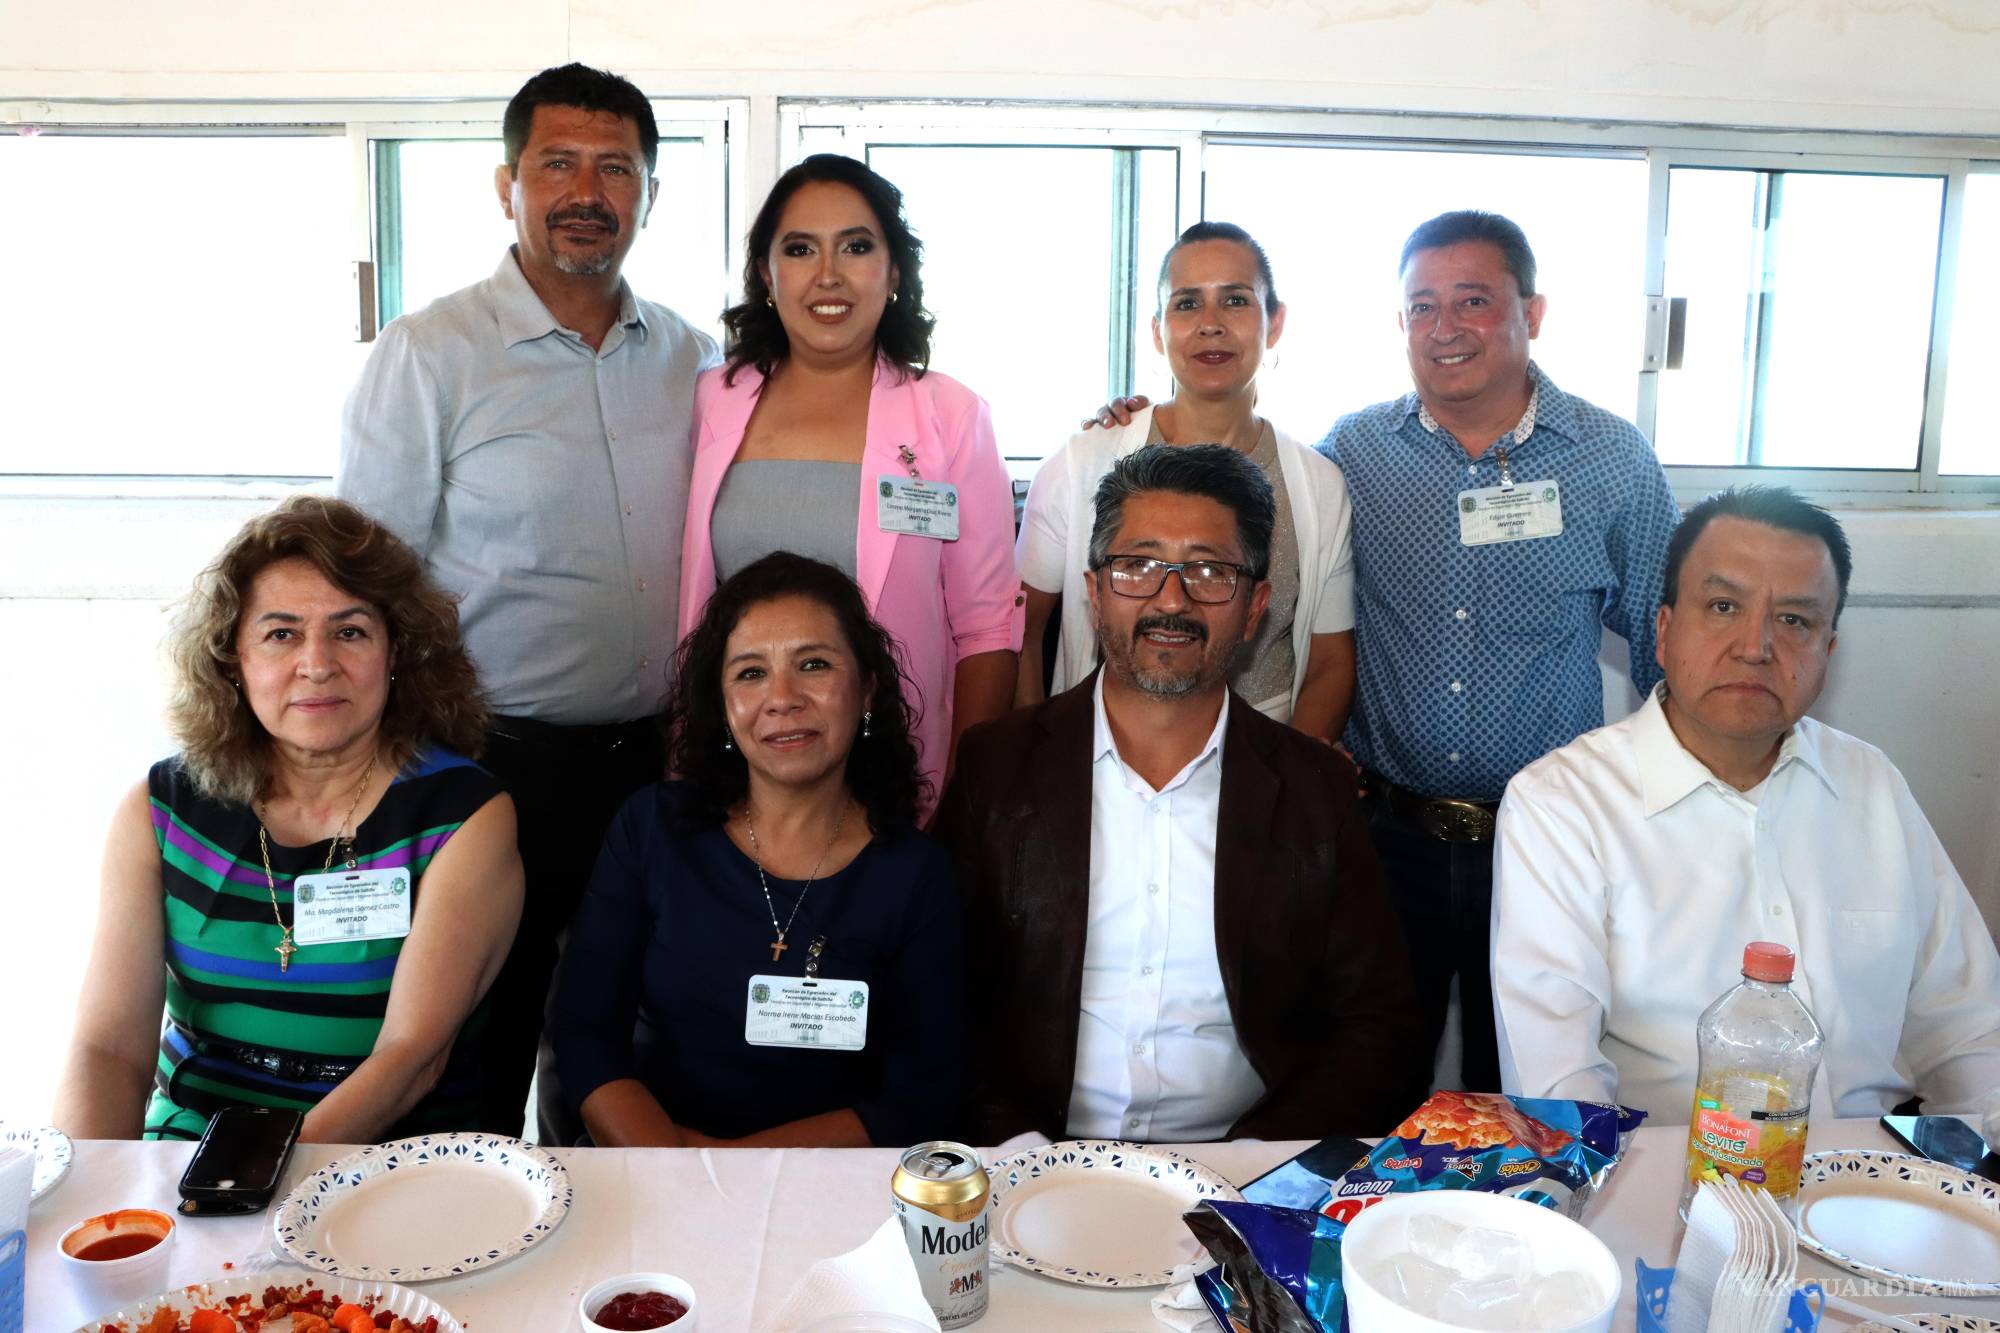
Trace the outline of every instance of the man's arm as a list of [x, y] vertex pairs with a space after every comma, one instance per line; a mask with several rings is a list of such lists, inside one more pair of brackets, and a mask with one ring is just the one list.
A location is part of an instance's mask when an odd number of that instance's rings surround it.
[[1351, 629], [1342, 632], [1312, 635], [1307, 669], [1294, 703], [1291, 724], [1295, 729], [1331, 744], [1338, 743], [1350, 713], [1356, 682], [1355, 634]]
[[423, 556], [428, 555], [435, 515], [442, 495], [446, 405], [439, 381], [400, 320], [383, 329], [344, 410], [340, 455], [335, 477], [335, 494], [357, 505]]
[[1578, 815], [1517, 780], [1509, 785], [1499, 813], [1495, 844], [1491, 928], [1491, 969], [1502, 1091], [1518, 1095], [1615, 1101], [1618, 1070], [1600, 1051], [1611, 995], [1602, 874]]
[[1681, 516], [1662, 468], [1652, 450], [1640, 436], [1641, 455], [1635, 459], [1632, 495], [1621, 517], [1607, 532], [1607, 552], [1617, 580], [1602, 614], [1602, 625], [1623, 637], [1629, 646], [1629, 676], [1641, 699], [1646, 698], [1661, 677], [1654, 650], [1655, 619], [1661, 596], [1667, 543]]
[[1898, 812], [1926, 855], [1933, 904], [1929, 928], [1921, 941], [1909, 995], [1899, 1054], [1908, 1064], [1927, 1113], [1980, 1115], [2000, 1109], [2000, 958], [1991, 931], [1900, 774], [1896, 779]]

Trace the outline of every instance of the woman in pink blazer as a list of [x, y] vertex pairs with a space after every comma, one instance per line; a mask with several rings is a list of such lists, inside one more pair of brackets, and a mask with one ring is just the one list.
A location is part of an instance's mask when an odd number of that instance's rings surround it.
[[744, 302], [725, 313], [729, 342], [726, 364], [703, 375], [697, 389], [694, 460], [682, 557], [681, 632], [693, 628], [718, 581], [774, 549], [793, 550], [842, 567], [858, 583], [874, 616], [897, 641], [918, 717], [916, 736], [932, 808], [961, 732], [1010, 708], [1022, 631], [1021, 591], [1013, 560], [1012, 492], [983, 399], [927, 366], [933, 320], [922, 307], [921, 247], [902, 216], [901, 192], [857, 160], [824, 153], [808, 158], [780, 177], [749, 231]]

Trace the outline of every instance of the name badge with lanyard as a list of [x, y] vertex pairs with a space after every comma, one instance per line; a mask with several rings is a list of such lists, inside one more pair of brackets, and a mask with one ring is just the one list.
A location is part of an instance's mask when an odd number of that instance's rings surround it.
[[1466, 547], [1558, 536], [1564, 531], [1559, 483], [1551, 479], [1517, 485], [1512, 476], [1505, 446], [1496, 446], [1501, 479], [1500, 486], [1460, 491], [1457, 498], [1461, 543]]
[[865, 1048], [869, 1001], [868, 982], [818, 977], [818, 963], [827, 939], [822, 935], [810, 945], [804, 977], [754, 975], [749, 979], [744, 1036], [750, 1045], [859, 1051]]
[[293, 882], [293, 937], [300, 946], [408, 937], [411, 927], [411, 872], [408, 866], [364, 871], [335, 871], [297, 876]]
[[883, 473], [878, 479], [878, 526], [880, 531], [952, 541], [959, 538], [958, 489], [953, 483], [924, 480], [916, 469], [914, 451], [906, 445], [898, 447], [898, 453], [908, 473], [906, 478]]

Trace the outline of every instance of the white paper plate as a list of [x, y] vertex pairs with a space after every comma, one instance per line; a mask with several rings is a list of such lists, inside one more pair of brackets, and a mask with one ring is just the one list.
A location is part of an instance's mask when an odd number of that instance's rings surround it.
[[[439, 1333], [466, 1333], [462, 1326], [448, 1311], [427, 1296], [393, 1284], [336, 1277], [283, 1267], [231, 1275], [165, 1292], [87, 1322], [74, 1333], [98, 1333], [107, 1325], [122, 1332], [142, 1325], [162, 1307], [173, 1308], [183, 1319], [203, 1307], [213, 1308], [224, 1299], [245, 1295], [257, 1297], [268, 1287], [314, 1286], [325, 1294], [357, 1302], [373, 1298], [376, 1309], [388, 1309], [415, 1323], [436, 1316]], [[289, 1333], [290, 1319], [263, 1324], [260, 1333]]]
[[1200, 1259], [1203, 1250], [1180, 1215], [1205, 1199], [1240, 1200], [1241, 1194], [1219, 1175], [1196, 1161], [1163, 1149], [1119, 1142], [1065, 1141], [1019, 1153], [991, 1165], [990, 1256], [1026, 1270], [1066, 1282], [1093, 1287], [1143, 1287], [1167, 1285], [1175, 1267]]
[[550, 1154], [515, 1138], [464, 1132], [427, 1136], [365, 1148], [310, 1175], [284, 1199], [272, 1223], [277, 1249], [299, 1265], [321, 1272], [381, 1282], [423, 1282], [490, 1268], [536, 1245], [559, 1225], [571, 1205], [572, 1189], [565, 1170]]
[[1950, 1166], [1907, 1155], [1851, 1149], [1808, 1155], [1801, 1175], [1799, 1243], [1811, 1253], [1851, 1271], [1925, 1293], [1956, 1296], [2000, 1296], [2000, 1187]]
[[0, 1121], [0, 1147], [16, 1147], [33, 1150], [35, 1162], [31, 1191], [31, 1202], [40, 1199], [60, 1183], [70, 1169], [73, 1158], [73, 1145], [67, 1135], [53, 1126], [30, 1126], [17, 1123]]
[[[1934, 1313], [1900, 1314], [1899, 1318], [1915, 1323], [1933, 1333], [2000, 1333], [2000, 1322], [1973, 1316]], [[1888, 1325], [1871, 1322], [1859, 1327], [1854, 1333], [1895, 1333]]]

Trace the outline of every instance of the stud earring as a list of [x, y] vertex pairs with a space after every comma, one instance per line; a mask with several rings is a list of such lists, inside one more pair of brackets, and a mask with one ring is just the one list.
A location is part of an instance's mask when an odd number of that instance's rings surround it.
[[734, 750], [733, 737], [725, 733], [725, 738], [721, 746], [725, 752]]
[[775, 304], [773, 299], [771, 296], [767, 295], [765, 303], [768, 307], [775, 308]]
[[870, 726], [872, 718], [872, 711], [864, 711], [862, 722], [861, 735], [864, 739], [871, 735]]
[[895, 304], [899, 299], [899, 292], [892, 291], [889, 296], [889, 304]]

